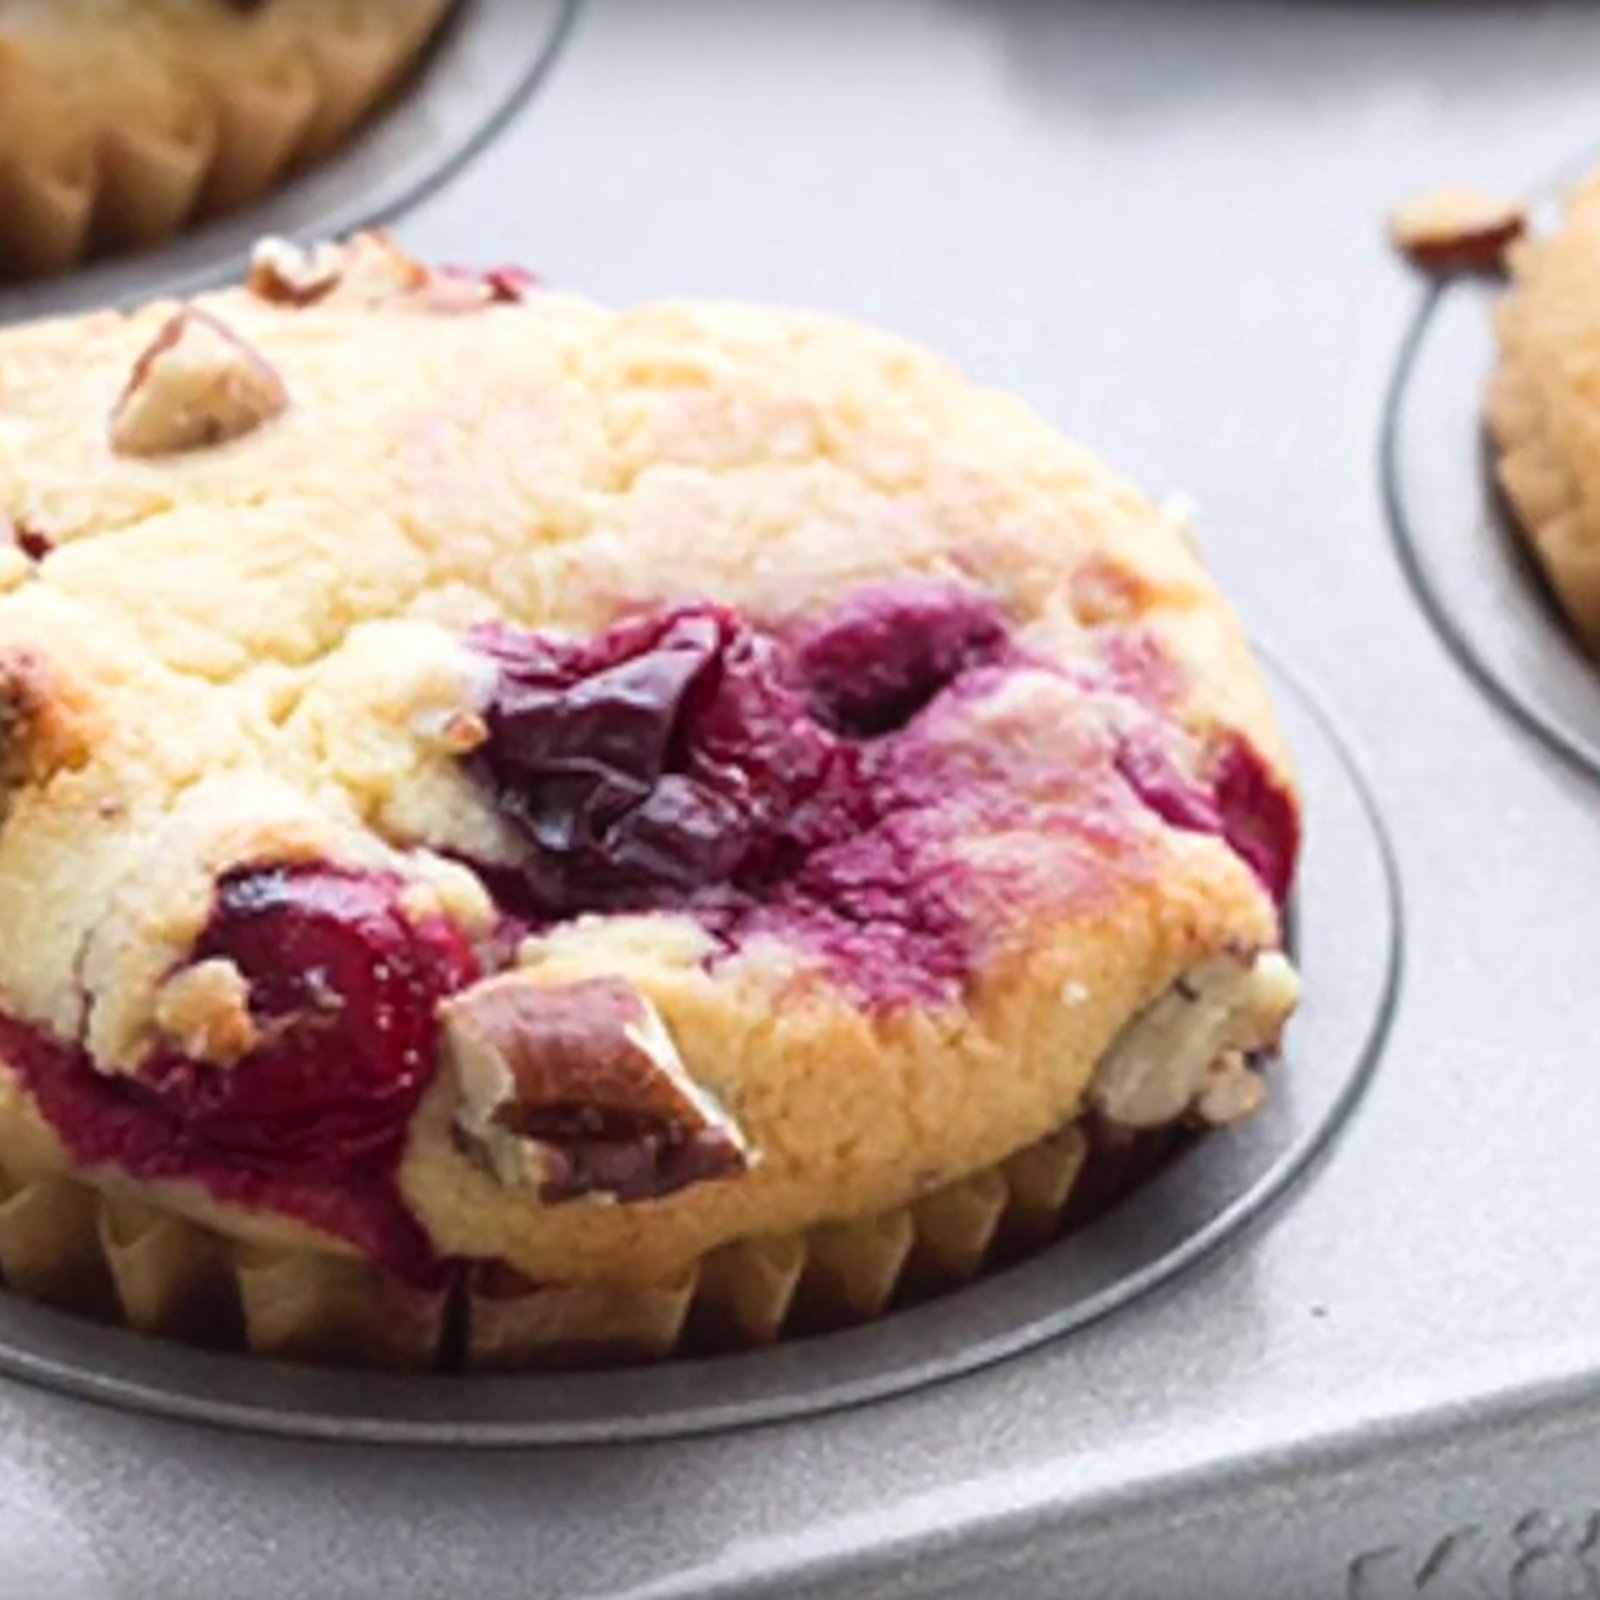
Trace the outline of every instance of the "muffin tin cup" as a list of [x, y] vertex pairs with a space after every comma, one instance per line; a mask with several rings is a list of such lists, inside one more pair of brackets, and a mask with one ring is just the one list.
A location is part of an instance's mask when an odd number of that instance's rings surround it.
[[[1575, 766], [1600, 779], [1600, 671], [1572, 636], [1495, 482], [1495, 450], [1484, 422], [1485, 391], [1499, 358], [1491, 314], [1500, 286], [1466, 278], [1429, 291], [1406, 337], [1391, 386], [1381, 446], [1384, 485], [1392, 529], [1403, 567], [1427, 615], [1458, 662], [1491, 698]], [[1540, 221], [1553, 220], [1554, 200], [1541, 205]]]
[[[705, 1259], [685, 1280], [644, 1293], [594, 1289], [538, 1290], [485, 1274], [464, 1301], [403, 1290], [365, 1265], [295, 1252], [231, 1246], [158, 1209], [100, 1197], [65, 1178], [33, 1176], [0, 1201], [0, 1257], [16, 1293], [0, 1295], [0, 1371], [91, 1398], [164, 1414], [305, 1437], [439, 1444], [513, 1445], [673, 1436], [791, 1417], [879, 1398], [981, 1367], [1104, 1316], [1184, 1269], [1253, 1217], [1315, 1158], [1355, 1101], [1382, 1044], [1398, 974], [1400, 917], [1393, 863], [1372, 802], [1332, 728], [1300, 689], [1274, 670], [1282, 715], [1304, 779], [1310, 823], [1292, 932], [1308, 998], [1291, 1030], [1286, 1059], [1271, 1066], [1267, 1107], [1247, 1124], [1202, 1138], [1115, 1208], [1050, 1245], [1064, 1218], [1070, 1226], [1085, 1148], [1072, 1130], [901, 1210], [780, 1240], [744, 1241]], [[25, 1296], [171, 1335], [223, 1328], [259, 1354], [197, 1349], [31, 1302]], [[635, 1363], [612, 1372], [498, 1373], [486, 1369], [592, 1363], [599, 1356]], [[348, 1359], [367, 1369], [435, 1367], [442, 1358], [467, 1372], [326, 1371], [291, 1358]], [[747, 1348], [705, 1359], [681, 1354], [720, 1344]], [[825, 1336], [787, 1337], [846, 1323], [860, 1324]]]
[[603, 1285], [540, 1288], [501, 1268], [485, 1265], [438, 1289], [419, 1289], [362, 1260], [308, 1250], [233, 1241], [145, 1200], [99, 1191], [59, 1172], [8, 1176], [0, 1201], [0, 1271], [14, 1294], [153, 1335], [271, 1358], [397, 1371], [520, 1371], [636, 1364], [679, 1354], [756, 1348], [790, 1336], [869, 1321], [897, 1305], [949, 1291], [978, 1277], [991, 1261], [1025, 1255], [1052, 1241], [1134, 1157], [1153, 1169], [1167, 1154], [1159, 1134], [1129, 1141], [1090, 1164], [1091, 1140], [1071, 1127], [1036, 1143], [1005, 1162], [890, 1212], [785, 1236], [753, 1238], [722, 1247], [670, 1282], [647, 1288]]
[[[521, 109], [560, 50], [581, 0], [462, 0], [410, 80], [368, 126], [346, 139], [348, 127], [384, 89], [389, 72], [412, 51], [365, 49], [359, 37], [334, 42], [313, 85], [292, 81], [239, 84], [215, 117], [194, 117], [185, 138], [118, 139], [114, 155], [83, 171], [63, 153], [30, 169], [0, 150], [0, 200], [6, 200], [10, 227], [33, 234], [37, 267], [60, 271], [79, 253], [73, 241], [97, 206], [105, 169], [122, 181], [113, 224], [116, 243], [142, 252], [113, 256], [62, 276], [0, 285], [0, 323], [190, 292], [242, 276], [256, 240], [273, 234], [307, 240], [341, 235], [391, 219], [447, 181]], [[182, 218], [206, 199], [239, 209], [172, 237]], [[286, 140], [313, 165], [274, 189]], [[218, 163], [217, 140], [239, 159]]]

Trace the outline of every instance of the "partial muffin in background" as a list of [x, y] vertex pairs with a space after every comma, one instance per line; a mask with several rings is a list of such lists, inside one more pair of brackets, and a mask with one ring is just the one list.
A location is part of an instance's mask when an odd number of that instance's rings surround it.
[[323, 157], [344, 140], [412, 64], [453, 7], [454, 0], [0, 0], [0, 277], [36, 277], [64, 271], [92, 255], [156, 246], [197, 220], [233, 210], [259, 198], [290, 174]]
[[1528, 239], [1513, 248], [1510, 259], [1513, 285], [1496, 310], [1502, 360], [1488, 391], [1488, 420], [1497, 455], [1497, 474], [1521, 532], [1579, 638], [1591, 653], [1600, 654], [1600, 177], [1578, 190], [1559, 229], [1549, 237]]

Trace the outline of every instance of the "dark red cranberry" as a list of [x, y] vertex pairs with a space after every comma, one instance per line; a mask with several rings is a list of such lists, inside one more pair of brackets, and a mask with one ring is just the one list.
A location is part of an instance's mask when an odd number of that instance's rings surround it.
[[1164, 745], [1152, 737], [1128, 737], [1119, 746], [1116, 761], [1118, 770], [1142, 802], [1162, 820], [1181, 830], [1214, 834], [1222, 833], [1222, 820], [1214, 794], [1180, 769]]
[[512, 265], [490, 269], [480, 274], [481, 280], [490, 291], [491, 298], [495, 303], [510, 304], [520, 303], [542, 287], [542, 279], [536, 274], [524, 268]]
[[761, 894], [801, 869], [810, 854], [871, 824], [876, 812], [854, 744], [897, 732], [968, 670], [995, 659], [1007, 644], [1005, 626], [992, 604], [942, 584], [868, 592], [852, 600], [791, 647], [723, 607], [692, 605], [627, 620], [596, 638], [579, 642], [505, 628], [481, 630], [474, 641], [501, 669], [488, 717], [490, 739], [474, 759], [504, 813], [519, 825], [530, 847], [523, 909], [543, 920], [591, 910], [674, 904], [711, 887]]
[[[693, 605], [628, 619], [593, 639], [575, 640], [507, 628], [480, 630], [474, 642], [499, 668], [486, 745], [471, 758], [502, 811], [523, 833], [529, 857], [515, 873], [495, 872], [493, 891], [510, 912], [538, 923], [598, 910], [687, 907], [728, 947], [764, 931], [819, 949], [860, 989], [879, 998], [947, 991], [964, 980], [971, 954], [961, 896], [951, 888], [946, 842], [951, 817], [965, 808], [1018, 827], [1008, 790], [967, 791], [960, 762], [948, 767], [917, 731], [922, 713], [943, 695], [1017, 660], [1004, 621], [988, 601], [949, 585], [913, 584], [858, 594], [791, 645], [719, 606]], [[1292, 878], [1299, 833], [1295, 803], [1244, 739], [1222, 747], [1211, 778], [1193, 777], [1177, 766], [1159, 722], [1122, 742], [1116, 765], [1134, 795], [1172, 826], [1223, 837], [1282, 904]], [[1160, 661], [1147, 649], [1140, 656], [1141, 684]]]
[[437, 1004], [477, 976], [477, 961], [462, 933], [441, 917], [413, 925], [401, 911], [396, 880], [323, 865], [239, 870], [220, 881], [213, 913], [193, 953], [193, 960], [229, 959], [246, 979], [260, 1042], [251, 1055], [228, 1067], [167, 1055], [148, 1064], [142, 1080], [172, 1114], [185, 1142], [271, 1170], [327, 1170], [392, 1157], [434, 1068]]
[[1301, 839], [1301, 820], [1297, 805], [1249, 742], [1238, 736], [1229, 742], [1217, 767], [1214, 781], [1223, 834], [1234, 851], [1250, 865], [1280, 905], [1287, 901], [1293, 883]]
[[487, 291], [488, 304], [519, 304], [527, 300], [543, 286], [543, 280], [530, 270], [514, 265], [483, 269], [451, 264], [437, 267], [434, 271], [434, 280], [453, 287]]
[[1008, 633], [1002, 617], [992, 602], [941, 585], [922, 588], [865, 591], [851, 598], [800, 643], [799, 666], [813, 714], [821, 723], [850, 739], [876, 738], [903, 728], [967, 670], [994, 661], [1007, 647]]
[[499, 684], [488, 713], [490, 739], [475, 759], [493, 787], [499, 808], [519, 826], [531, 848], [525, 884], [533, 914], [550, 919], [587, 910], [679, 900], [705, 885], [730, 882], [753, 870], [775, 841], [786, 818], [825, 778], [833, 743], [806, 715], [802, 696], [783, 682], [775, 644], [724, 610], [700, 605], [626, 621], [594, 640], [577, 642], [507, 629], [483, 630], [475, 641], [500, 667]]
[[1178, 829], [1220, 836], [1251, 869], [1280, 906], [1286, 903], [1292, 886], [1299, 845], [1300, 825], [1297, 807], [1251, 744], [1236, 735], [1224, 747], [1208, 786], [1182, 772], [1164, 747], [1152, 737], [1124, 739], [1117, 755], [1118, 770], [1141, 801], [1165, 821]]
[[53, 541], [41, 531], [26, 523], [15, 523], [13, 527], [13, 535], [17, 546], [30, 561], [37, 562], [43, 561], [54, 549]]

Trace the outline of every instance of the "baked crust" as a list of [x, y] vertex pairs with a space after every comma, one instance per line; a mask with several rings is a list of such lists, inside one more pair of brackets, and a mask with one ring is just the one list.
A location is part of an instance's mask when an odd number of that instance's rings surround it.
[[1497, 455], [1496, 472], [1524, 538], [1581, 640], [1591, 652], [1600, 652], [1600, 406], [1595, 403], [1600, 390], [1600, 180], [1592, 180], [1575, 194], [1562, 227], [1549, 237], [1526, 240], [1511, 251], [1512, 287], [1495, 312], [1502, 356], [1488, 392], [1487, 419]]
[[[550, 984], [624, 980], [649, 1005], [694, 1087], [730, 1117], [749, 1165], [657, 1200], [560, 1203], [508, 1182], [464, 1142], [456, 1076], [440, 1069], [412, 1121], [397, 1180], [406, 1205], [440, 1255], [506, 1261], [538, 1283], [661, 1283], [726, 1241], [874, 1214], [997, 1163], [1086, 1112], [1197, 1104], [1210, 1066], [1271, 1047], [1294, 1001], [1273, 894], [1222, 836], [1169, 822], [1119, 777], [1111, 753], [1126, 727], [1154, 721], [1173, 760], [1204, 770], [1225, 750], [1247, 748], [1292, 807], [1295, 778], [1246, 643], [1175, 517], [1153, 506], [1022, 407], [895, 338], [821, 316], [732, 306], [664, 305], [612, 313], [569, 296], [426, 272], [375, 236], [342, 251], [337, 283], [311, 300], [232, 289], [196, 306], [280, 380], [287, 404], [199, 449], [184, 411], [172, 454], [119, 452], [109, 423], [132, 374], [185, 308], [167, 304], [23, 328], [0, 335], [0, 522], [18, 541], [0, 581], [0, 698], [9, 794], [0, 841], [0, 1009], [26, 1027], [84, 1047], [101, 1073], [138, 1075], [171, 1017], [226, 1064], [251, 1043], [226, 971], [169, 988], [204, 927], [220, 875], [246, 864], [323, 863], [394, 876], [417, 908], [486, 941], [497, 919], [485, 885], [458, 861], [513, 863], [517, 842], [462, 763], [484, 701], [484, 664], [463, 639], [485, 621], [590, 636], [637, 609], [699, 599], [790, 629], [875, 586], [922, 579], [981, 591], [1006, 614], [1023, 663], [929, 721], [944, 770], [1030, 803], [1029, 822], [990, 826], [980, 810], [940, 824], [933, 859], [960, 879], [973, 968], [938, 997], [876, 1005], [814, 949], [770, 934], [719, 951], [695, 916], [672, 909], [571, 919], [524, 938], [514, 964]], [[107, 1164], [82, 1172], [14, 1065], [0, 1071], [0, 1157], [173, 1207], [238, 1238], [351, 1248], [266, 1204], [227, 1203], [191, 1182], [141, 1182]], [[1194, 1082], [1150, 1087], [1161, 1062], [1188, 1059]], [[1128, 1044], [1143, 1021], [1162, 1042], [1158, 1054]], [[1134, 1076], [1109, 1086], [1095, 1074], [1113, 1059]]]

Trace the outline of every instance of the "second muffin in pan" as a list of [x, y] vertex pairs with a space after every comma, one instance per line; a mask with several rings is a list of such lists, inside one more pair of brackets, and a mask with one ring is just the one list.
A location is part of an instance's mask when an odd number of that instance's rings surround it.
[[1600, 177], [1575, 193], [1562, 226], [1550, 236], [1524, 241], [1511, 251], [1512, 288], [1496, 309], [1502, 361], [1489, 389], [1488, 418], [1497, 453], [1497, 473], [1522, 533], [1577, 634], [1589, 651], [1600, 654]]

